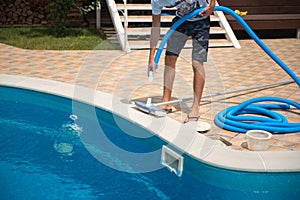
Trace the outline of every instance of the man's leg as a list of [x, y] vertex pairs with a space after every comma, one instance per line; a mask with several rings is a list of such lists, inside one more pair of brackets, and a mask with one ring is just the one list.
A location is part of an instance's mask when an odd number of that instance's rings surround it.
[[185, 121], [185, 122], [197, 120], [200, 115], [199, 113], [201, 97], [202, 95], [205, 82], [205, 72], [203, 63], [195, 60], [192, 61], [194, 77], [193, 80], [193, 86], [194, 98], [190, 113], [189, 113], [187, 118]]
[[[164, 79], [164, 84], [163, 93], [163, 97], [162, 101], [165, 102], [170, 101], [171, 99], [172, 91], [175, 75], [176, 62], [178, 57], [179, 56], [171, 55], [167, 55], [165, 56], [165, 60]], [[172, 105], [168, 105], [163, 108], [165, 109], [170, 109]]]
[[203, 90], [205, 82], [205, 74], [204, 65], [203, 63], [207, 61], [207, 55], [209, 38], [210, 20], [211, 19], [207, 18], [206, 19], [198, 21], [192, 22], [190, 24], [190, 28], [188, 29], [192, 31], [193, 44], [192, 57], [193, 72], [194, 74], [193, 84], [194, 100], [191, 109], [190, 114], [189, 112], [187, 119], [183, 122], [194, 121], [195, 121], [199, 119], [200, 114], [200, 103]]
[[[163, 99], [161, 101], [166, 102], [171, 100], [172, 91], [175, 75], [175, 71], [177, 59], [188, 38], [188, 36], [184, 33], [186, 30], [185, 24], [184, 22], [181, 26], [176, 29], [171, 35], [167, 42], [167, 46], [165, 59], [164, 80]], [[172, 105], [168, 105], [163, 108], [165, 109], [171, 109]], [[176, 17], [173, 21], [174, 24], [176, 20]]]

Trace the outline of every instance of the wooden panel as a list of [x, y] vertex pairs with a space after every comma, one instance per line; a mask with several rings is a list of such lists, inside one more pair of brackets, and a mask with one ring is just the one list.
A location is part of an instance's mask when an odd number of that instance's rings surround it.
[[280, 14], [299, 14], [300, 12], [300, 6], [284, 6], [286, 7], [278, 6], [264, 6], [254, 7], [236, 6], [231, 6], [233, 7], [229, 7], [233, 10], [247, 11], [248, 13], [248, 15], [255, 14], [275, 14], [273, 13]]
[[[275, 29], [273, 30], [280, 29], [297, 29], [296, 27], [300, 28], [299, 27], [299, 20], [262, 20], [258, 21], [248, 21], [247, 24], [249, 25], [251, 29], [256, 30], [261, 29], [259, 30]], [[231, 26], [234, 30], [244, 30], [237, 21], [229, 21], [229, 22]]]
[[[270, 20], [280, 20], [299, 20], [299, 24], [300, 22], [300, 14], [272, 14], [262, 15], [258, 14], [260, 15], [248, 15], [241, 17], [246, 21], [253, 21]], [[233, 19], [234, 21], [233, 17], [229, 16], [228, 15], [228, 20], [232, 21]]]
[[[218, 0], [219, 4], [223, 6], [226, 6], [234, 10], [247, 11], [247, 15], [243, 17], [243, 18], [251, 28], [255, 30], [280, 29], [296, 29], [300, 28], [300, 0], [274, 0], [270, 1], [254, 0], [248, 1], [250, 0]], [[227, 19], [234, 30], [242, 30], [243, 28], [230, 16], [226, 15]]]

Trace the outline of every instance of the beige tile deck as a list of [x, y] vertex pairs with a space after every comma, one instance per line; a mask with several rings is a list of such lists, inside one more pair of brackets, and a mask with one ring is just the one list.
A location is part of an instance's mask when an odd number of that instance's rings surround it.
[[[160, 65], [154, 82], [149, 83], [146, 77], [146, 71], [148, 56], [148, 50], [132, 51], [128, 53], [117, 51], [46, 51], [26, 50], [0, 44], [0, 74], [17, 75], [47, 79], [85, 86], [94, 89], [113, 94], [129, 99], [136, 99], [145, 101], [148, 97], [152, 97], [154, 101], [160, 101], [162, 88], [163, 56], [160, 60]], [[209, 48], [209, 60], [206, 66], [206, 82], [204, 96], [222, 91], [233, 90], [292, 79], [276, 64], [251, 40], [240, 40], [242, 49], [226, 48]], [[220, 129], [214, 125], [213, 118], [219, 111], [230, 106], [235, 105], [250, 98], [264, 96], [273, 96], [285, 98], [300, 102], [300, 88], [294, 83], [240, 92], [202, 99], [201, 106], [201, 120], [208, 122], [212, 125], [212, 130], [204, 135], [214, 139], [221, 137], [232, 143], [230, 148], [247, 151], [247, 145], [245, 135]], [[273, 39], [271, 40], [264, 40], [265, 44], [288, 66], [300, 77], [300, 39]], [[190, 61], [191, 49], [185, 49], [179, 58], [173, 96], [180, 99], [192, 96], [192, 71]], [[269, 151], [300, 151], [300, 132], [292, 134], [274, 134]], [[168, 115], [179, 121], [183, 121], [188, 113], [190, 102], [186, 102], [175, 106], [178, 111]], [[293, 122], [300, 122], [300, 110], [293, 110], [293, 112], [280, 112]]]

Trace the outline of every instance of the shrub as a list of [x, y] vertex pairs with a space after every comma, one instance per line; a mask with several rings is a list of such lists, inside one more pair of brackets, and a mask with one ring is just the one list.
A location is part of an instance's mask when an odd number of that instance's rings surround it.
[[75, 6], [77, 0], [49, 0], [50, 13], [48, 17], [50, 18], [51, 22], [51, 27], [53, 31], [53, 33], [56, 37], [60, 37], [65, 36], [66, 32], [66, 27], [67, 21], [66, 16], [67, 18], [67, 14], [73, 6]]

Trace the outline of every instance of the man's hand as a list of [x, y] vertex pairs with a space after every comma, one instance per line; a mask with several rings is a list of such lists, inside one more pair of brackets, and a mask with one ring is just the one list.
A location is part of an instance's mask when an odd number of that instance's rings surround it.
[[199, 15], [204, 16], [210, 16], [212, 13], [214, 9], [214, 7], [212, 7], [209, 5], [199, 13]]
[[199, 15], [204, 16], [210, 16], [213, 12], [215, 6], [213, 5], [215, 4], [211, 5], [213, 4], [209, 4], [208, 6], [199, 13]]
[[149, 77], [149, 73], [150, 71], [154, 71], [154, 61], [149, 61], [147, 73], [148, 78]]

